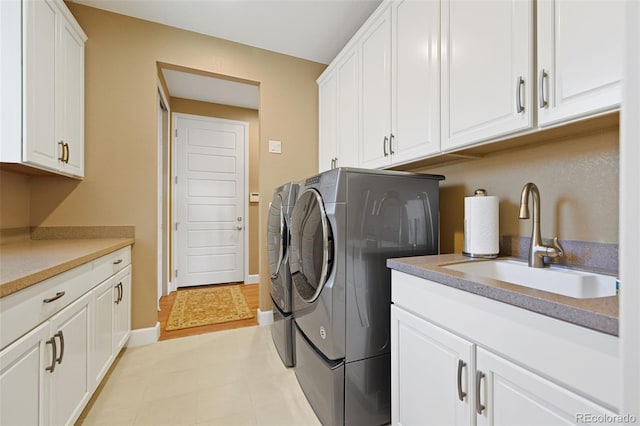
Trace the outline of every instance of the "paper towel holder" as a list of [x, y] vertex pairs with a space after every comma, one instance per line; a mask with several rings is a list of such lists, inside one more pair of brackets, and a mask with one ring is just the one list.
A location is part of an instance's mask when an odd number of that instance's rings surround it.
[[[493, 259], [498, 257], [498, 253], [471, 253], [463, 250], [462, 254], [467, 257], [476, 258]], [[488, 194], [486, 190], [487, 189], [479, 188], [474, 191], [474, 197], [484, 197]], [[466, 234], [465, 237], [466, 240]], [[465, 244], [466, 247], [466, 241]], [[465, 221], [466, 223], [466, 218]]]

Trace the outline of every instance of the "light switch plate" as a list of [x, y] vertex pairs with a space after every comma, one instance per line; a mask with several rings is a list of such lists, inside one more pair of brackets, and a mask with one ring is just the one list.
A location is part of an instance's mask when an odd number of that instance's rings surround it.
[[259, 193], [255, 193], [254, 192], [250, 193], [249, 201], [253, 203], [254, 202], [259, 202]]
[[279, 154], [282, 153], [282, 142], [277, 140], [269, 140], [269, 153], [275, 153]]

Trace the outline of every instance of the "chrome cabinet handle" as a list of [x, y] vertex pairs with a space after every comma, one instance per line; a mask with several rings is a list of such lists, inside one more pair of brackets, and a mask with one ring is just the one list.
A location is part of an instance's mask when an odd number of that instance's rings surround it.
[[331, 169], [335, 168], [334, 161], [335, 159], [333, 158], [331, 159], [331, 163], [330, 167]]
[[465, 396], [466, 398], [467, 393], [462, 391], [462, 370], [466, 367], [466, 363], [462, 360], [460, 358], [458, 362], [457, 375], [457, 385], [458, 397], [460, 401], [464, 401]]
[[545, 82], [548, 78], [548, 73], [543, 69], [542, 69], [540, 74], [539, 81], [539, 105], [540, 109], [544, 109], [548, 105], [548, 101], [545, 98]]
[[45, 368], [45, 370], [50, 372], [53, 373], [55, 369], [55, 367], [57, 356], [57, 348], [55, 340], [55, 336], [52, 337], [52, 338], [46, 341], [46, 344], [51, 344], [52, 346], [52, 361], [51, 365]]
[[522, 103], [522, 91], [524, 87], [524, 79], [520, 76], [518, 79], [516, 89], [516, 109], [518, 114], [522, 113], [523, 112], [525, 108], [523, 104]]
[[338, 159], [336, 156], [334, 159], [334, 168], [337, 168], [338, 166]]
[[57, 292], [55, 296], [50, 298], [45, 299], [44, 298], [43, 303], [50, 303], [63, 297], [66, 293], [65, 291], [60, 291], [62, 292]]
[[69, 157], [70, 155], [69, 144], [67, 143], [64, 144], [65, 148], [65, 153], [66, 153], [64, 162], [67, 164], [69, 163]]
[[482, 413], [486, 407], [481, 402], [481, 383], [482, 379], [486, 376], [481, 371], [477, 371], [476, 374], [476, 411], [478, 414], [482, 414]]
[[384, 156], [387, 157], [389, 155], [387, 151], [387, 144], [389, 140], [388, 136], [385, 136], [383, 140], [383, 148]]
[[237, 227], [236, 225], [236, 229], [239, 231], [243, 229], [243, 227], [238, 225]]
[[62, 330], [59, 330], [53, 337], [54, 340], [57, 336], [60, 340], [60, 355], [54, 360], [60, 365], [62, 361], [64, 356], [64, 345], [65, 347], [64, 340], [64, 336]]
[[395, 137], [393, 133], [391, 133], [390, 136], [389, 143], [389, 147], [390, 155], [392, 155], [396, 152], [393, 149], [393, 141]]
[[119, 259], [115, 261], [112, 263], [115, 265], [117, 265], [123, 262], [123, 260], [121, 259]]

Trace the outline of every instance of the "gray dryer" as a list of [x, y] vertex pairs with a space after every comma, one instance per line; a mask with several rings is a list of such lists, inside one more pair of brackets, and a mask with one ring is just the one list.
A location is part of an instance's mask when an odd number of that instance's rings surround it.
[[439, 182], [444, 176], [387, 171], [341, 168], [331, 170], [307, 179], [301, 187], [291, 218], [290, 266], [293, 285], [296, 358], [295, 374], [308, 400], [322, 423], [328, 425], [377, 425], [390, 423], [391, 392], [390, 355], [390, 312], [391, 294], [390, 271], [386, 266], [386, 258], [434, 254], [439, 253]]
[[292, 367], [295, 361], [293, 332], [292, 291], [289, 262], [290, 221], [292, 212], [298, 192], [299, 185], [295, 182], [290, 182], [278, 187], [275, 191], [269, 209], [267, 232], [267, 248], [271, 278], [271, 297], [273, 305], [274, 322], [271, 326], [272, 336], [276, 349], [286, 367]]

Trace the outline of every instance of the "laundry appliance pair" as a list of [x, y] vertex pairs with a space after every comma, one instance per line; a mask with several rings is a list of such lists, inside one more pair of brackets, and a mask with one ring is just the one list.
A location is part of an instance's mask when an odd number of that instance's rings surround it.
[[299, 184], [295, 182], [289, 182], [277, 188], [274, 193], [269, 209], [267, 232], [267, 249], [271, 278], [271, 296], [273, 307], [273, 317], [274, 321], [271, 327], [272, 338], [277, 351], [285, 366], [292, 367], [295, 361], [293, 330], [293, 318], [292, 291], [289, 261], [289, 250], [291, 213], [298, 193]]
[[378, 425], [390, 423], [391, 399], [390, 311], [391, 297], [390, 271], [386, 266], [387, 258], [435, 254], [439, 253], [439, 182], [444, 176], [389, 171], [340, 168], [327, 171], [301, 182], [298, 195], [290, 216], [290, 240], [288, 259], [293, 287], [293, 315], [295, 350], [295, 374], [302, 389], [320, 421], [326, 425]]

